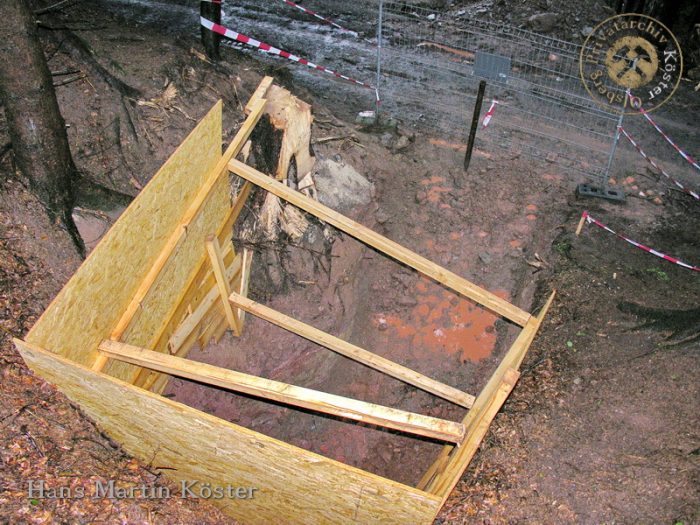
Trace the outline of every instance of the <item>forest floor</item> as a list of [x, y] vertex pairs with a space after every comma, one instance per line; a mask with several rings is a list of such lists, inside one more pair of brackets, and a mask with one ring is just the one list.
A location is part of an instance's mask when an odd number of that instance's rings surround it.
[[[230, 140], [242, 119], [241, 108], [265, 73], [314, 106], [313, 137], [317, 142], [315, 156], [351, 165], [372, 182], [371, 203], [345, 211], [362, 223], [530, 311], [537, 311], [552, 288], [559, 294], [525, 360], [520, 381], [492, 425], [476, 457], [438, 517], [437, 523], [700, 523], [700, 327], [698, 274], [654, 257], [589, 224], [578, 238], [573, 233], [583, 211], [642, 243], [696, 265], [700, 263], [700, 206], [691, 197], [670, 189], [627, 144], [620, 150], [614, 175], [630, 194], [625, 205], [573, 197], [576, 179], [554, 165], [533, 163], [516, 152], [478, 151], [467, 174], [461, 169], [462, 152], [435, 144], [431, 130], [370, 132], [353, 124], [353, 115], [372, 106], [362, 97], [348, 97], [335, 81], [298, 73], [294, 65], [258, 60], [224, 47], [220, 66], [203, 61], [195, 25], [186, 29], [182, 20], [197, 19], [192, 8], [177, 5], [161, 14], [179, 22], [162, 23], [145, 2], [80, 3], [64, 15], [66, 24], [100, 29], [77, 32], [106, 71], [135, 89], [127, 97], [116, 90], [68, 43], [46, 31], [46, 50], [52, 72], [81, 70], [86, 76], [56, 88], [81, 180], [77, 220], [89, 249], [95, 246], [108, 227], [216, 100], [224, 99], [224, 140]], [[3, 189], [0, 197], [0, 523], [234, 523], [206, 502], [192, 499], [45, 499], [28, 497], [28, 480], [45, 480], [48, 486], [86, 486], [113, 478], [125, 486], [169, 484], [164, 474], [126, 454], [56, 389], [31, 374], [11, 344], [11, 336], [22, 338], [80, 263], [65, 235], [46, 219], [40, 206], [14, 175], [11, 152], [0, 158]], [[296, 247], [288, 247], [291, 280], [283, 293], [266, 286], [264, 278], [252, 283], [251, 296], [277, 309], [472, 393], [477, 393], [514, 336], [508, 324], [344, 236], [336, 235], [324, 267], [314, 275]], [[437, 452], [438, 445], [289, 410], [183, 381], [172, 381], [169, 393], [188, 404], [296, 445], [406, 483], [416, 483]], [[240, 341], [228, 335], [219, 343], [191, 353], [195, 359], [360, 399], [457, 420], [465, 412], [408, 387], [403, 387], [250, 317]], [[700, 151], [700, 137], [695, 129], [700, 103], [690, 84], [686, 82], [658, 115], [663, 126], [692, 153]], [[651, 130], [636, 123], [635, 130], [669, 166], [681, 168], [682, 160]], [[8, 141], [0, 120], [0, 144]]]

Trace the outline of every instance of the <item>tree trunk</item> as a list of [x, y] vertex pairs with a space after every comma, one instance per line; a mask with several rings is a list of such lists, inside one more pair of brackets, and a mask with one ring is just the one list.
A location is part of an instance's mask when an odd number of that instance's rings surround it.
[[15, 161], [22, 175], [28, 180], [30, 188], [43, 204], [51, 220], [62, 224], [71, 236], [80, 254], [84, 255], [84, 245], [72, 218], [72, 210], [75, 202], [74, 183], [78, 175], [71, 156], [64, 120], [60, 113], [49, 69], [38, 36], [35, 20], [25, 0], [2, 0], [3, 6], [0, 21], [0, 96], [5, 107], [5, 113]]
[[[219, 44], [222, 36], [202, 26], [201, 27], [201, 38], [207, 57], [213, 61], [219, 60]], [[204, 0], [200, 2], [200, 12], [201, 16], [217, 24], [221, 24], [221, 0], [215, 1]]]

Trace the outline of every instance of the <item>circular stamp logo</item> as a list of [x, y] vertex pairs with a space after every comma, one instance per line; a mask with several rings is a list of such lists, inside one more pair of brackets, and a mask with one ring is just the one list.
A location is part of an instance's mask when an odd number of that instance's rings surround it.
[[611, 17], [599, 24], [589, 35], [581, 48], [580, 61], [580, 74], [586, 90], [598, 103], [617, 112], [634, 113], [641, 107], [648, 111], [658, 108], [672, 96], [680, 82], [683, 64], [681, 49], [675, 37], [668, 28], [658, 21], [645, 15], [631, 13]]

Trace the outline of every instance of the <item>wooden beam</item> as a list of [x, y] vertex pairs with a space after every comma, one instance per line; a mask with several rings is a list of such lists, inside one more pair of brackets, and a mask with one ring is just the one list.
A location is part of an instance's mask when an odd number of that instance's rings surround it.
[[430, 492], [446, 499], [457, 484], [477, 450], [488, 430], [491, 423], [514, 387], [520, 375], [518, 371], [509, 368], [501, 379], [496, 390], [491, 395], [488, 404], [479, 415], [478, 419], [471, 424], [464, 440], [449, 458], [445, 470], [433, 481], [429, 487]]
[[240, 319], [233, 311], [227, 297], [231, 294], [230, 286], [226, 277], [225, 267], [218, 240], [215, 236], [211, 235], [206, 242], [206, 247], [212, 268], [216, 281], [217, 286], [227, 320], [230, 327], [236, 336], [240, 336], [241, 332]]
[[181, 377], [290, 405], [297, 406], [343, 418], [351, 419], [408, 433], [446, 441], [459, 442], [464, 436], [465, 430], [462, 424], [373, 404], [287, 384], [229, 370], [214, 366], [156, 352], [113, 341], [105, 340], [100, 344], [99, 349], [110, 357], [140, 366]]
[[[185, 212], [179, 224], [168, 239], [164, 247], [140, 284], [135, 294], [111, 333], [111, 339], [119, 341], [140, 307], [141, 303], [148, 293], [168, 260], [175, 251], [177, 246], [186, 234], [188, 226], [197, 215], [212, 189], [221, 176], [226, 172], [227, 163], [238, 155], [261, 117], [265, 106], [265, 99], [259, 99], [252, 104], [250, 114], [247, 118], [211, 173], [205, 184], [201, 187], [196, 197]], [[106, 359], [98, 357], [93, 366], [93, 370], [100, 371], [106, 363]]]
[[463, 278], [394, 242], [389, 239], [292, 189], [239, 161], [232, 159], [229, 163], [229, 169], [234, 173], [328, 223], [366, 244], [371, 246], [459, 293], [471, 299], [520, 326], [524, 326], [530, 318], [530, 314]]
[[411, 369], [391, 361], [283, 314], [233, 292], [228, 296], [232, 304], [243, 310], [349, 358], [442, 398], [469, 409], [473, 405], [475, 398], [471, 395], [432, 379]]
[[[168, 344], [168, 349], [171, 355], [178, 355], [180, 348], [190, 335], [194, 331], [216, 301], [220, 296], [218, 284], [214, 282], [214, 286], [209, 290], [200, 303], [181, 323], [169, 339]], [[237, 254], [234, 259], [233, 263], [225, 271], [227, 282], [231, 282], [235, 275], [242, 271], [242, 254]]]
[[[241, 275], [239, 291], [239, 295], [243, 297], [247, 297], [248, 293], [250, 278], [250, 268], [251, 270], [253, 252], [246, 248], [243, 248], [243, 259], [241, 265]], [[245, 318], [246, 311], [238, 307], [237, 312], [240, 324], [242, 329]]]
[[274, 77], [266, 76], [259, 84], [254, 93], [253, 93], [245, 107], [244, 112], [249, 115], [253, 110], [253, 106], [257, 101], [266, 97], [267, 92], [271, 86], [274, 81]]
[[[487, 408], [508, 370], [518, 370], [547, 313], [551, 306], [556, 295], [556, 290], [553, 290], [542, 309], [536, 317], [532, 317], [520, 333], [487, 383], [478, 396], [473, 407], [463, 420], [465, 426], [468, 430], [477, 422]], [[437, 479], [442, 477], [443, 472], [446, 467], [454, 449], [453, 445], [445, 445], [440, 454], [419, 482], [417, 488], [433, 492]], [[462, 456], [463, 468], [466, 469], [472, 456]], [[458, 479], [452, 481], [456, 484]]]

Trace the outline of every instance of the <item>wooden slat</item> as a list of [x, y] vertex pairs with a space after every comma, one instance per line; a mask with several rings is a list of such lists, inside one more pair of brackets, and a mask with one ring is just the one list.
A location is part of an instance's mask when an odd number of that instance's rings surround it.
[[462, 424], [404, 411], [295, 386], [180, 358], [112, 341], [104, 340], [98, 348], [113, 358], [174, 375], [295, 406], [417, 435], [458, 443], [464, 436], [464, 428]]
[[218, 289], [226, 317], [230, 327], [237, 337], [241, 334], [240, 320], [233, 310], [228, 300], [231, 290], [225, 272], [225, 268], [218, 240], [215, 236], [211, 236], [206, 242], [206, 247], [215, 277]]
[[244, 109], [245, 113], [249, 114], [253, 111], [253, 107], [256, 102], [261, 99], [264, 99], [269, 89], [274, 81], [274, 77], [266, 76], [259, 84], [252, 96], [250, 98]]
[[[213, 490], [226, 491], [226, 487], [252, 487], [256, 489], [252, 498], [210, 498], [210, 502], [240, 522], [249, 525], [327, 525], [336, 524], [429, 525], [440, 504], [440, 498], [411, 487], [294, 446], [136, 387], [103, 374], [93, 372], [57, 355], [19, 340], [14, 341], [25, 361], [37, 375], [54, 384], [105, 432], [130, 454], [149, 465], [168, 467], [161, 472], [175, 483], [197, 480], [199, 485], [210, 484]], [[77, 441], [76, 448], [87, 446]]]
[[497, 388], [489, 400], [488, 404], [471, 425], [464, 440], [450, 457], [444, 471], [429, 488], [430, 492], [446, 499], [449, 494], [454, 488], [463, 474], [482, 441], [491, 423], [514, 387], [521, 373], [512, 369], [508, 369], [501, 379]]
[[432, 379], [411, 369], [391, 361], [283, 314], [233, 292], [228, 296], [232, 304], [254, 315], [349, 358], [381, 372], [464, 407], [469, 408], [473, 405], [475, 398], [471, 395]]
[[[199, 304], [181, 323], [170, 338], [168, 344], [168, 348], [171, 354], [177, 355], [183, 343], [197, 327], [198, 325], [209, 311], [211, 307], [217, 300], [220, 296], [218, 286], [215, 282]], [[231, 282], [235, 275], [242, 271], [242, 254], [237, 254], [234, 259], [233, 264], [225, 270], [227, 282]]]
[[[531, 318], [513, 343], [496, 370], [478, 396], [473, 407], [463, 420], [466, 428], [470, 430], [489, 405], [494, 394], [508, 370], [518, 370], [538, 330], [551, 306], [556, 295], [556, 290], [553, 290], [545, 304], [538, 315]], [[428, 470], [421, 480], [418, 486], [421, 490], [426, 490], [432, 492], [439, 479], [444, 479], [444, 470], [454, 449], [453, 445], [445, 445], [438, 457]], [[462, 467], [466, 470], [471, 457], [463, 456], [461, 460], [466, 461]], [[450, 483], [456, 484], [459, 479], [452, 479]]]
[[240, 161], [233, 159], [229, 162], [229, 169], [234, 173], [328, 223], [357, 239], [369, 245], [480, 304], [519, 325], [524, 326], [530, 318], [530, 314], [463, 278], [394, 242], [364, 226], [280, 183]]
[[[247, 297], [249, 288], [250, 278], [250, 273], [253, 253], [249, 249], [245, 248], [243, 250], [243, 259], [241, 267], [241, 278], [239, 290], [239, 295], [243, 297]], [[241, 327], [243, 326], [246, 311], [243, 309], [237, 309], [237, 312]]]
[[172, 233], [158, 257], [141, 282], [131, 301], [113, 330], [110, 339], [119, 340], [126, 330], [140, 307], [141, 302], [148, 293], [168, 260], [175, 251], [177, 246], [186, 234], [188, 226], [197, 215], [212, 189], [226, 170], [227, 163], [237, 155], [243, 147], [263, 113], [265, 102], [262, 98], [253, 104], [250, 114], [208, 177], [206, 182], [200, 189], [196, 197], [185, 212], [179, 224]]

